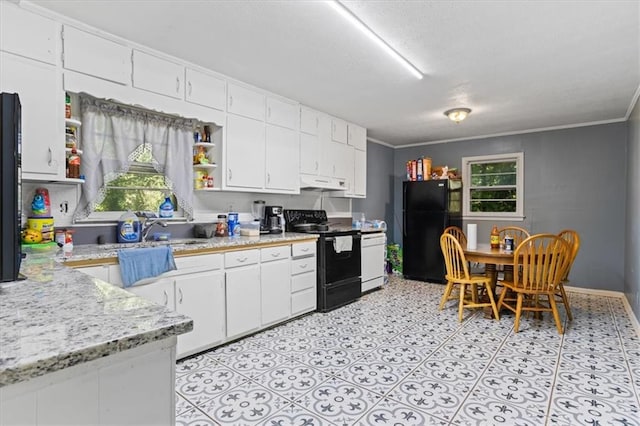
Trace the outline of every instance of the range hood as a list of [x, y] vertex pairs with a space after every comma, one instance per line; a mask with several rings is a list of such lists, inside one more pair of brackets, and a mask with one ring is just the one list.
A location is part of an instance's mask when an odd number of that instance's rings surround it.
[[320, 190], [333, 191], [337, 190], [342, 192], [348, 188], [344, 179], [340, 179], [322, 176], [300, 174], [300, 188], [303, 189]]

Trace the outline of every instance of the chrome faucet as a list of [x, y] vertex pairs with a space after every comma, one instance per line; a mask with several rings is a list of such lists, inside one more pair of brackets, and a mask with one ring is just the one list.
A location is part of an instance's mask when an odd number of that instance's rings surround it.
[[161, 220], [156, 218], [157, 219], [147, 219], [143, 221], [142, 228], [142, 234], [141, 241], [146, 241], [149, 233], [152, 227], [157, 224], [158, 225], [162, 227], [166, 227], [168, 226], [167, 222]]

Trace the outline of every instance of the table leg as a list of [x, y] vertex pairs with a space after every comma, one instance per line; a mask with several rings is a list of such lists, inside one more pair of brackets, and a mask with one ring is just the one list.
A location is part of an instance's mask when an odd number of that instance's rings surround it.
[[[497, 276], [496, 265], [494, 264], [485, 264], [485, 273], [490, 279], [490, 286], [491, 288], [487, 291], [491, 291], [493, 295], [495, 300], [497, 300], [496, 291]], [[490, 306], [483, 309], [484, 317], [488, 319], [493, 319], [493, 312]]]

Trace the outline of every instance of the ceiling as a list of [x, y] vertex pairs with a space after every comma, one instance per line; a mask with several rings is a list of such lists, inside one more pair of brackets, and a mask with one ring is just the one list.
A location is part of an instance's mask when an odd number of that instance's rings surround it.
[[[162, 1], [139, 0], [117, 1], [36, 0], [32, 2], [108, 32], [167, 53], [367, 127], [369, 138], [396, 146], [470, 138], [489, 135], [626, 120], [640, 85], [640, 1], [342, 1], [353, 13], [424, 73], [422, 81], [414, 77], [322, 1], [206, 1], [202, 0]], [[455, 125], [442, 114], [451, 107], [467, 107], [474, 110], [465, 121]]]

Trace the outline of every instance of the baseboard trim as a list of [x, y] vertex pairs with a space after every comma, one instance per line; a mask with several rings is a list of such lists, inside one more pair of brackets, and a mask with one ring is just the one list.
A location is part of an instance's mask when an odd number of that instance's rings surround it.
[[565, 286], [565, 291], [587, 294], [594, 294], [598, 295], [611, 297], [615, 297], [623, 299], [623, 304], [627, 313], [631, 319], [633, 325], [637, 335], [640, 337], [640, 321], [636, 316], [626, 296], [623, 292], [618, 291], [595, 289], [583, 288], [579, 287]]

